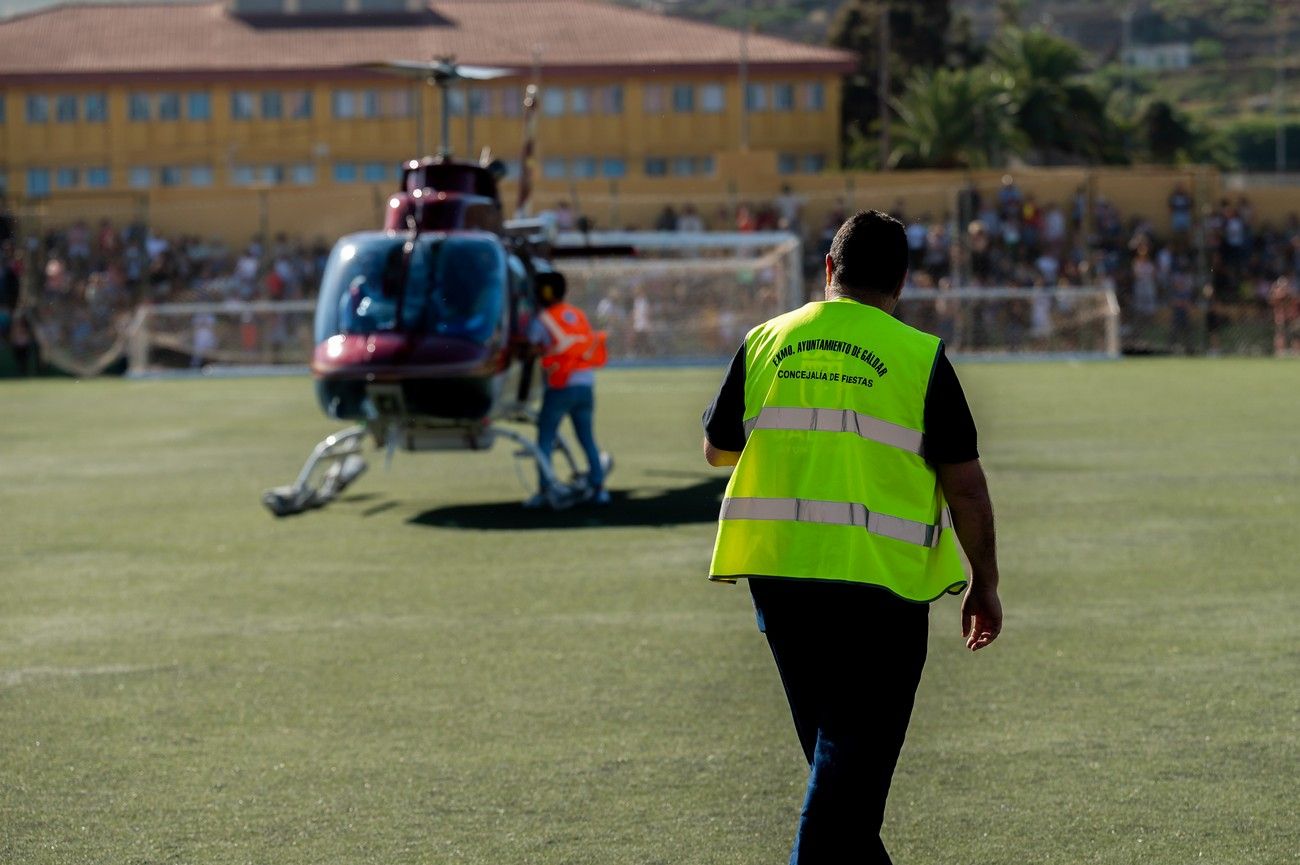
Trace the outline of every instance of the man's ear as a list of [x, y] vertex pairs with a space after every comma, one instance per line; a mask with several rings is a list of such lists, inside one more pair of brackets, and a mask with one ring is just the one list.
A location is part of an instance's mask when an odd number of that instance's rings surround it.
[[831, 255], [827, 254], [825, 258], [825, 279], [826, 285], [830, 285], [832, 281], [834, 269], [834, 265]]

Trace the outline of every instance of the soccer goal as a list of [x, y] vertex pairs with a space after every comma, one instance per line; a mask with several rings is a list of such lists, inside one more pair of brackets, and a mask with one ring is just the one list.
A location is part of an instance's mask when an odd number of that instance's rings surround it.
[[896, 312], [898, 319], [942, 338], [950, 355], [969, 357], [1118, 357], [1120, 353], [1120, 310], [1114, 291], [1100, 287], [1075, 287], [1067, 288], [989, 288], [905, 289]]
[[[556, 239], [556, 267], [567, 276], [569, 301], [587, 310], [595, 327], [606, 331], [612, 363], [680, 363], [721, 359], [733, 355], [747, 331], [762, 321], [803, 304], [807, 300], [802, 272], [802, 244], [796, 235], [784, 232], [725, 233], [721, 232], [593, 232], [587, 235], [565, 232]], [[583, 248], [605, 249], [629, 246], [637, 251], [635, 257], [573, 256]]]
[[137, 309], [127, 335], [128, 374], [139, 376], [186, 370], [228, 370], [251, 374], [261, 371], [284, 371], [307, 367], [313, 348], [314, 301], [249, 302], [232, 301], [220, 303], [181, 303], [144, 305]]

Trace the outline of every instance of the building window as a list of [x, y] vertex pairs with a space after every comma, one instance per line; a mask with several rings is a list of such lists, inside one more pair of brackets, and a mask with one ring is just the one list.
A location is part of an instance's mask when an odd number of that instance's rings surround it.
[[562, 158], [551, 157], [547, 158], [542, 161], [542, 176], [547, 179], [561, 179], [565, 178], [567, 169], [566, 160]]
[[783, 175], [794, 174], [798, 172], [798, 157], [792, 154], [782, 153], [777, 156], [777, 169], [778, 173]]
[[334, 163], [333, 170], [333, 179], [335, 183], [352, 183], [356, 182], [358, 174], [356, 163], [346, 162]]
[[194, 91], [187, 94], [187, 118], [191, 121], [207, 121], [211, 119], [211, 99], [209, 93], [201, 91]]
[[6, 101], [4, 95], [0, 93], [0, 124], [5, 123], [6, 121], [6, 112], [5, 105]]
[[108, 188], [111, 184], [111, 177], [109, 168], [105, 166], [95, 166], [87, 169], [85, 177], [86, 187], [91, 188], [99, 189]]
[[386, 118], [407, 118], [413, 116], [413, 101], [411, 91], [403, 88], [384, 91], [378, 95], [379, 116]]
[[660, 85], [646, 85], [643, 90], [643, 108], [645, 113], [654, 114], [662, 113], [665, 109], [666, 101], [666, 90], [664, 86]]
[[805, 156], [803, 160], [803, 170], [807, 173], [819, 173], [825, 170], [827, 162], [824, 154], [811, 154]]
[[504, 177], [507, 179], [517, 180], [520, 175], [520, 165], [519, 160], [515, 159], [502, 160], [505, 168], [505, 173]]
[[523, 91], [517, 87], [506, 87], [498, 90], [496, 94], [499, 100], [499, 113], [502, 117], [513, 118], [522, 116], [523, 98]]
[[597, 91], [598, 106], [601, 113], [608, 115], [615, 115], [623, 113], [623, 89], [621, 85], [610, 85], [601, 88]]
[[283, 105], [282, 94], [276, 90], [266, 90], [261, 92], [261, 117], [264, 119], [281, 119], [283, 111]]
[[211, 166], [203, 165], [189, 167], [189, 182], [192, 187], [211, 187], [214, 182], [214, 173]]
[[358, 101], [361, 116], [368, 119], [373, 119], [381, 116], [380, 95], [377, 90], [365, 90], [360, 92]]
[[56, 120], [61, 123], [77, 122], [79, 113], [78, 108], [78, 95], [65, 94], [56, 97], [55, 104], [55, 112]]
[[381, 162], [367, 162], [362, 167], [362, 177], [363, 181], [373, 183], [384, 182], [390, 179], [394, 173], [391, 168], [387, 163]]
[[542, 113], [547, 116], [559, 116], [564, 113], [565, 103], [565, 92], [561, 89], [549, 89], [542, 92]]
[[607, 178], [622, 178], [626, 176], [627, 170], [625, 159], [611, 157], [602, 160], [602, 175]]
[[676, 176], [692, 176], [695, 172], [695, 159], [692, 157], [676, 157], [672, 159], [672, 174]]
[[697, 158], [696, 167], [696, 173], [700, 175], [712, 175], [715, 170], [714, 158], [711, 155]]
[[180, 93], [162, 93], [158, 95], [158, 119], [166, 121], [176, 121], [180, 119], [181, 113], [181, 104]]
[[577, 115], [585, 115], [591, 113], [592, 99], [592, 91], [588, 88], [571, 88], [569, 96], [569, 105], [570, 113]]
[[598, 160], [593, 157], [575, 157], [571, 163], [571, 177], [578, 179], [590, 179], [597, 177]]
[[313, 115], [313, 105], [312, 92], [308, 90], [290, 90], [285, 93], [285, 101], [288, 106], [289, 116], [293, 119], [310, 119]]
[[[478, 117], [489, 116], [491, 112], [491, 106], [490, 101], [486, 92], [479, 88], [473, 88], [468, 91], [468, 108], [472, 115]], [[407, 93], [408, 103], [411, 95]]]
[[695, 91], [693, 85], [674, 85], [672, 91], [672, 95], [673, 111], [680, 113], [689, 113], [694, 111], [694, 101]]
[[351, 119], [357, 116], [356, 94], [349, 90], [334, 90], [332, 94], [332, 115], [338, 119]]
[[139, 166], [134, 166], [129, 168], [128, 173], [128, 185], [132, 188], [142, 189], [150, 187], [153, 182], [152, 171], [149, 167]]
[[314, 184], [316, 180], [316, 171], [314, 165], [306, 163], [299, 163], [291, 166], [290, 173], [291, 182], [295, 185], [305, 186]]
[[772, 85], [772, 104], [773, 110], [780, 111], [790, 111], [794, 110], [795, 104], [795, 89], [793, 84], [785, 83]]
[[767, 89], [766, 85], [760, 84], [748, 84], [746, 91], [746, 108], [751, 111], [759, 111], [766, 110], [768, 106], [767, 93]]
[[820, 82], [806, 83], [803, 88], [803, 109], [809, 111], [818, 111], [823, 109], [825, 105], [825, 96], [824, 85]]
[[[26, 99], [26, 121], [32, 124], [49, 122], [49, 102], [48, 97], [41, 95], [29, 95]], [[38, 171], [44, 169], [33, 169]]]
[[128, 95], [128, 119], [132, 121], [147, 121], [151, 119], [151, 100], [149, 94], [131, 91]]
[[51, 190], [51, 180], [49, 168], [32, 168], [27, 170], [27, 184], [26, 193], [28, 197], [44, 197], [49, 195]]
[[183, 182], [184, 173], [180, 167], [172, 166], [162, 166], [159, 171], [159, 175], [160, 185], [164, 187], [175, 187], [180, 186]]
[[107, 99], [104, 93], [91, 93], [84, 96], [84, 119], [88, 122], [105, 122], [107, 118]]
[[252, 166], [238, 165], [231, 168], [230, 181], [233, 186], [250, 186], [254, 184], [255, 180], [255, 173]]
[[668, 171], [668, 164], [666, 159], [659, 157], [649, 157], [645, 159], [644, 168], [644, 172], [646, 176], [653, 177], [662, 177], [667, 175]]
[[256, 172], [256, 176], [259, 183], [267, 185], [279, 185], [284, 183], [285, 177], [285, 171], [284, 166], [276, 164], [268, 164], [257, 167]]
[[720, 113], [725, 110], [725, 90], [722, 84], [706, 84], [699, 87], [699, 99], [701, 111], [707, 113]]
[[250, 120], [254, 118], [256, 111], [256, 98], [252, 92], [244, 91], [232, 91], [230, 98], [230, 115], [233, 120]]
[[8, 194], [8, 174], [6, 170], [0, 168], [0, 194]]
[[59, 189], [76, 189], [80, 184], [80, 169], [71, 167], [64, 167], [56, 170], [55, 175], [55, 186]]

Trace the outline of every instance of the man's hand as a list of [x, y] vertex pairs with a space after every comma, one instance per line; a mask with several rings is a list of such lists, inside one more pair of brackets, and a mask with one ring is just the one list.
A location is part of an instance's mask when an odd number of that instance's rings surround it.
[[734, 466], [737, 465], [740, 457], [740, 452], [722, 450], [715, 447], [705, 438], [703, 442], [703, 450], [705, 458], [709, 465], [716, 467]]
[[962, 635], [967, 639], [966, 646], [972, 651], [976, 651], [988, 645], [998, 637], [1002, 626], [1002, 607], [995, 588], [976, 587], [972, 584], [968, 587], [961, 604]]

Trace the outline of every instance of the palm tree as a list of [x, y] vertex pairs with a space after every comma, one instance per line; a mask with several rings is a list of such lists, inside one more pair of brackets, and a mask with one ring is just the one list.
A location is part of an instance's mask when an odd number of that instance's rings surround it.
[[990, 49], [991, 62], [1009, 76], [1016, 107], [1016, 124], [1029, 140], [1034, 161], [1046, 164], [1064, 161], [1124, 161], [1122, 140], [1108, 117], [1105, 98], [1084, 79], [1087, 69], [1082, 51], [1076, 45], [1039, 29], [1025, 30], [1010, 28]]
[[982, 66], [963, 70], [939, 69], [918, 71], [908, 81], [903, 95], [891, 102], [897, 118], [890, 132], [895, 144], [890, 161], [894, 167], [979, 168], [1000, 165], [1008, 155], [1019, 153], [1025, 145], [1024, 136], [1014, 127], [1015, 110], [1008, 77], [999, 70]]

